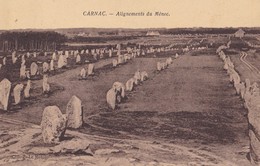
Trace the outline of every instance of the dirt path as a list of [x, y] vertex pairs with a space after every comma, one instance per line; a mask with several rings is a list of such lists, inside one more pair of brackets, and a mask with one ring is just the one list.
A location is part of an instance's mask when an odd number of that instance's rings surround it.
[[258, 68], [253, 65], [249, 60], [247, 60], [249, 55], [247, 53], [243, 53], [239, 56], [240, 55], [231, 55], [231, 60], [234, 64], [236, 69], [240, 75], [241, 79], [241, 81], [245, 81], [245, 79], [249, 78], [251, 82], [255, 82], [260, 83], [260, 77]]

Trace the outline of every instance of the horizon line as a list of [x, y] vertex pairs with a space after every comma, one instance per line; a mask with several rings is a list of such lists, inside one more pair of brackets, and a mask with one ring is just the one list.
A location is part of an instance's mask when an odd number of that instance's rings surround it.
[[148, 27], [150, 28], [139, 27], [135, 28], [131, 27], [72, 27], [54, 28], [22, 28], [4, 29], [0, 29], [0, 31], [7, 31], [24, 30], [50, 30], [67, 29], [134, 29], [144, 29], [142, 30], [149, 29], [186, 29], [184, 28], [190, 29], [194, 29], [198, 28], [205, 29], [211, 29], [209, 28], [216, 29], [226, 29], [231, 28], [231, 29], [254, 28], [260, 28], [260, 26], [251, 26], [253, 27], [247, 26], [241, 26], [237, 27], [233, 26], [221, 27], [206, 27], [200, 26], [202, 27]]

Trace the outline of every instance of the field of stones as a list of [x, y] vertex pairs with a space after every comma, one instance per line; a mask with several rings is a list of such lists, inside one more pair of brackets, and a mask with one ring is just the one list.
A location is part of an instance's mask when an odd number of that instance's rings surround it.
[[[259, 58], [260, 42], [255, 35], [238, 38], [230, 35], [200, 36], [194, 35], [175, 38], [164, 36], [135, 39], [111, 43], [109, 47], [100, 45], [95, 48], [72, 49], [44, 52], [24, 52], [14, 51], [0, 56], [0, 164], [7, 165], [157, 165], [247, 165], [258, 164], [260, 155], [259, 118], [257, 112], [260, 99], [258, 86], [260, 74]], [[137, 43], [133, 46], [127, 46], [127, 42]]]

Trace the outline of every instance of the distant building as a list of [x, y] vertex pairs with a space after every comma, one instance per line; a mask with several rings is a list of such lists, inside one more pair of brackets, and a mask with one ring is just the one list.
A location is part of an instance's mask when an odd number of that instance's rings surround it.
[[146, 35], [147, 36], [159, 36], [161, 34], [157, 31], [148, 31]]
[[236, 35], [234, 36], [240, 38], [244, 37], [245, 33], [246, 32], [241, 29], [237, 30], [239, 31], [236, 31], [234, 35]]

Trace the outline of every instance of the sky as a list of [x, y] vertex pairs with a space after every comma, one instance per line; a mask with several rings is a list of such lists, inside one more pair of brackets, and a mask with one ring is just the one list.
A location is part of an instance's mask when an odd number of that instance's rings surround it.
[[[89, 27], [104, 28], [162, 28], [195, 27], [260, 27], [260, 0], [0, 0], [0, 29], [4, 30], [15, 29], [20, 29], [35, 28], [39, 29], [66, 28], [85, 28]], [[145, 16], [127, 16], [129, 17], [116, 16], [116, 12], [144, 12]], [[83, 16], [83, 11], [105, 11], [108, 16]], [[146, 16], [147, 11], [153, 14], [157, 12], [169, 13], [169, 16]]]

